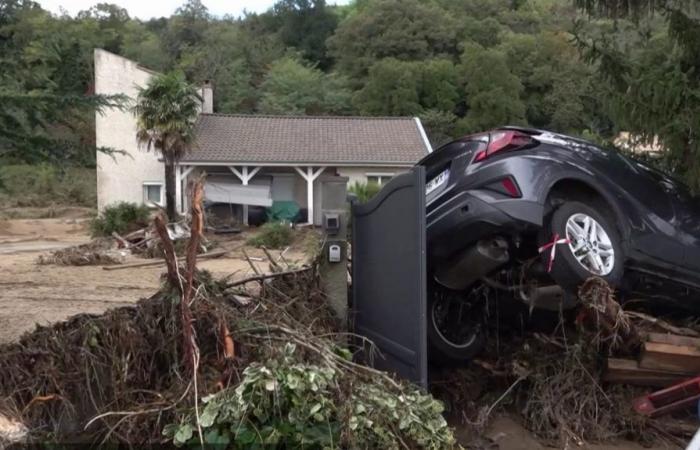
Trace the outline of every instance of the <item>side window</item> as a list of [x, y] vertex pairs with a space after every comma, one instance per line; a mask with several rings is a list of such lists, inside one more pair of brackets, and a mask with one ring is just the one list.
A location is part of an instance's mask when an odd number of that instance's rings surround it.
[[162, 183], [152, 182], [148, 182], [143, 184], [143, 200], [145, 204], [150, 205], [156, 205], [163, 206], [164, 203], [163, 198], [163, 188]]
[[366, 173], [368, 184], [376, 184], [381, 186], [390, 180], [394, 175], [393, 173]]

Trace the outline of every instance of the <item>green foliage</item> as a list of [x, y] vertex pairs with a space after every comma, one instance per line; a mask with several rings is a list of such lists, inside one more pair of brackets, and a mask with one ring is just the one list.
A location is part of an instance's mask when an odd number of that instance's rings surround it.
[[1, 164], [0, 169], [0, 204], [4, 207], [45, 207], [53, 205], [61, 205], [82, 206], [92, 208], [96, 207], [96, 184], [94, 168], [58, 167], [46, 164], [36, 165], [17, 165]]
[[[442, 405], [430, 396], [421, 393], [415, 388], [407, 388], [398, 395], [381, 384], [363, 380], [354, 380], [351, 397], [338, 399], [339, 382], [345, 375], [328, 366], [319, 366], [298, 361], [294, 344], [286, 344], [282, 354], [264, 364], [253, 363], [244, 370], [242, 382], [234, 389], [227, 389], [203, 399], [205, 404], [199, 419], [205, 443], [238, 448], [371, 448], [398, 449], [407, 442], [413, 442], [417, 447], [430, 449], [445, 448], [454, 445], [454, 439], [442, 415]], [[180, 423], [166, 426], [163, 433], [179, 446], [198, 443], [197, 424], [193, 414]]]
[[[576, 31], [576, 38], [580, 48], [592, 63], [599, 65], [599, 84], [602, 88], [602, 102], [618, 129], [628, 131], [647, 142], [653, 142], [656, 137], [669, 150], [668, 159], [671, 167], [696, 191], [700, 191], [700, 142], [697, 138], [697, 119], [700, 115], [700, 30], [699, 8], [697, 2], [678, 2], [666, 0], [651, 3], [639, 1], [625, 2], [624, 7], [608, 0], [576, 2], [590, 11], [607, 16], [631, 16], [636, 22], [628, 27], [616, 27], [612, 32], [606, 27], [580, 23]], [[666, 22], [664, 27], [654, 26], [654, 17], [644, 18], [657, 8]], [[631, 27], [635, 33], [626, 32]]]
[[326, 0], [280, 0], [274, 6], [270, 13], [274, 16], [280, 38], [286, 46], [298, 49], [308, 61], [317, 62], [321, 68], [326, 69], [330, 67], [332, 60], [327, 54], [326, 47], [326, 41], [333, 33], [338, 24], [338, 17], [326, 4]]
[[457, 127], [461, 133], [471, 133], [491, 128], [505, 124], [520, 125], [525, 123], [525, 106], [520, 99], [523, 89], [520, 79], [511, 73], [505, 54], [497, 50], [485, 49], [477, 44], [466, 44], [463, 51], [461, 67], [467, 81], [465, 89], [467, 97], [468, 109], [466, 116], [458, 122]]
[[137, 101], [133, 109], [137, 117], [137, 126], [136, 137], [140, 145], [150, 150], [155, 150], [163, 157], [165, 169], [165, 188], [166, 208], [169, 219], [173, 221], [177, 219], [175, 200], [175, 190], [176, 184], [175, 165], [190, 149], [195, 139], [195, 126], [202, 100], [193, 86], [189, 84], [180, 72], [172, 72], [167, 74], [156, 75], [150, 79], [147, 86], [139, 90]]
[[376, 183], [365, 183], [357, 181], [348, 188], [349, 192], [355, 194], [359, 203], [365, 203], [369, 201], [375, 195], [381, 190], [381, 186]]
[[361, 114], [371, 115], [398, 116], [416, 115], [427, 109], [443, 110], [448, 111], [452, 110], [459, 97], [459, 87], [457, 69], [449, 60], [436, 59], [425, 62], [410, 62], [402, 61], [392, 58], [386, 58], [379, 61], [370, 67], [366, 84], [354, 95], [353, 104]]
[[333, 75], [326, 75], [317, 68], [306, 66], [295, 57], [286, 57], [273, 63], [260, 88], [261, 94], [260, 111], [269, 114], [294, 115], [312, 115], [341, 114], [348, 111], [350, 92], [346, 87], [343, 79]]
[[262, 225], [256, 235], [252, 237], [248, 240], [248, 244], [258, 247], [264, 247], [272, 249], [282, 248], [291, 244], [294, 236], [293, 231], [288, 223], [280, 222], [269, 222]]
[[416, 0], [374, 0], [362, 4], [356, 14], [349, 15], [338, 27], [335, 33], [328, 41], [330, 53], [336, 59], [338, 68], [353, 79], [359, 82], [366, 76], [370, 67], [378, 60], [391, 57], [406, 61], [419, 61], [456, 52], [458, 23], [442, 9], [433, 3]]
[[134, 203], [120, 202], [108, 206], [96, 217], [91, 221], [90, 226], [91, 233], [93, 237], [109, 236], [114, 232], [124, 234], [144, 227], [148, 225], [150, 217], [150, 209], [145, 205], [139, 205]]

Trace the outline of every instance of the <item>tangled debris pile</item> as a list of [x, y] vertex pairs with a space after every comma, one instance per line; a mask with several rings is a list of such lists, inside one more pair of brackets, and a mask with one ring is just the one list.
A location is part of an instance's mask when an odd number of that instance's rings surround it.
[[[37, 264], [70, 265], [74, 266], [97, 265], [114, 265], [124, 263], [127, 255], [131, 254], [143, 258], [163, 258], [163, 244], [161, 238], [153, 227], [149, 226], [123, 236], [113, 232], [111, 237], [98, 237], [87, 243], [56, 250], [46, 255], [38, 256]], [[177, 222], [166, 224], [168, 235], [174, 245], [175, 251], [178, 256], [183, 256], [189, 244], [190, 229], [185, 223]], [[217, 243], [201, 238], [198, 250], [199, 254], [206, 253], [215, 248]]]
[[126, 252], [118, 249], [114, 241], [108, 238], [98, 238], [87, 243], [62, 249], [56, 250], [47, 255], [40, 255], [37, 260], [37, 264], [48, 265], [46, 264], [79, 266], [92, 265], [109, 265], [120, 264], [125, 260]]
[[654, 418], [640, 414], [633, 409], [634, 400], [649, 392], [650, 388], [637, 386], [625, 379], [612, 383], [607, 381], [607, 361], [613, 357], [637, 358], [647, 334], [659, 331], [692, 334], [697, 332], [676, 326], [642, 313], [625, 311], [615, 299], [612, 289], [601, 279], [590, 279], [580, 287], [581, 306], [576, 316], [566, 317], [559, 315], [555, 328], [532, 325], [527, 331], [523, 326], [529, 311], [516, 318], [491, 317], [491, 331], [498, 332], [498, 338], [491, 339], [491, 348], [469, 367], [438, 374], [433, 378], [432, 392], [446, 403], [451, 416], [459, 419], [474, 431], [475, 440], [479, 441], [482, 432], [497, 410], [508, 411], [519, 417], [525, 427], [541, 439], [560, 448], [581, 445], [585, 442], [602, 442], [617, 439], [627, 439], [649, 443], [660, 439], [682, 446], [698, 428], [697, 418], [690, 411], [673, 416]]
[[132, 306], [112, 310], [102, 315], [80, 315], [49, 327], [40, 327], [11, 344], [0, 346], [0, 414], [18, 419], [29, 428], [32, 441], [127, 443], [134, 447], [171, 441], [183, 442], [231, 443], [244, 448], [252, 445], [364, 447], [393, 448], [417, 445], [434, 448], [452, 446], [454, 439], [441, 414], [441, 404], [412, 386], [398, 382], [381, 372], [355, 363], [346, 344], [349, 335], [337, 333], [337, 323], [320, 288], [316, 265], [299, 268], [282, 267], [279, 262], [270, 261], [271, 274], [262, 274], [240, 281], [216, 280], [194, 267], [201, 228], [201, 210], [195, 207], [185, 267], [179, 267], [162, 218], [156, 218], [156, 229], [163, 239], [169, 277], [159, 293]]

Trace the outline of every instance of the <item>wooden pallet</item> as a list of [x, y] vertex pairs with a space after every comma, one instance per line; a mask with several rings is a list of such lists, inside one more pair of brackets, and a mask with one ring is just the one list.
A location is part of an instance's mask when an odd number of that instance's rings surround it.
[[676, 335], [656, 333], [649, 333], [644, 343], [638, 360], [608, 358], [606, 371], [602, 380], [612, 383], [630, 384], [634, 385], [658, 387], [666, 387], [700, 374], [700, 339]]

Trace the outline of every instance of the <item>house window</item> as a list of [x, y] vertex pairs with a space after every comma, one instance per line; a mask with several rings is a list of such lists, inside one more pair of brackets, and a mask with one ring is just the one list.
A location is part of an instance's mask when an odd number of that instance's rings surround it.
[[389, 181], [394, 175], [393, 173], [367, 173], [367, 182], [371, 184], [376, 184], [380, 186]]
[[164, 204], [163, 195], [163, 188], [162, 183], [154, 182], [147, 182], [143, 184], [143, 200], [145, 204], [150, 205], [157, 205], [161, 206]]

